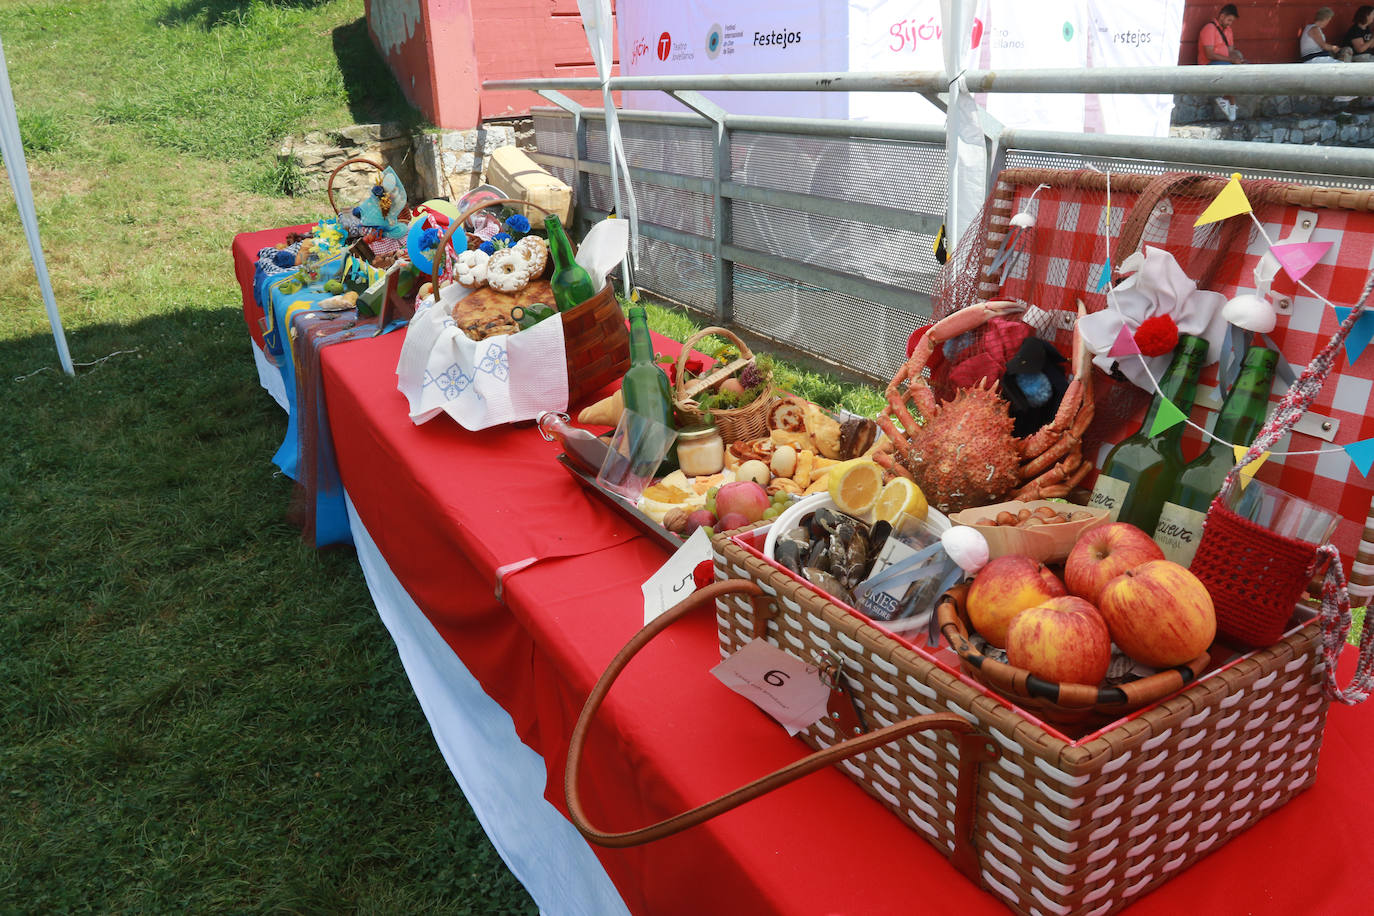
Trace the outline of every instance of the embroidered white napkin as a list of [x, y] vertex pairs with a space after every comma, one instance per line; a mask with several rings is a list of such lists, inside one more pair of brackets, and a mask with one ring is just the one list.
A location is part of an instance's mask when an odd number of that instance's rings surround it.
[[567, 410], [568, 390], [562, 320], [550, 318], [514, 335], [496, 335], [480, 341], [471, 340], [457, 327], [452, 318], [453, 307], [467, 291], [455, 284], [442, 288], [439, 301], [426, 300], [420, 304], [409, 325], [397, 367], [398, 389], [409, 401], [411, 419], [417, 426], [442, 412], [450, 415], [467, 430], [478, 430], [505, 423], [534, 419], [544, 410]]

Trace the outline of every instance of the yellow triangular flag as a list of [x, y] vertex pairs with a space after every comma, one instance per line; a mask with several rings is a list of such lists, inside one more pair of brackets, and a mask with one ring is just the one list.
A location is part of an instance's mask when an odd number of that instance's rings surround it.
[[1198, 218], [1194, 225], [1194, 228], [1213, 222], [1222, 220], [1237, 215], [1251, 212], [1252, 208], [1241, 186], [1239, 173], [1233, 173], [1230, 180], [1212, 202]]
[[[1270, 451], [1263, 451], [1258, 458], [1249, 464], [1241, 468], [1240, 475], [1240, 481], [1242, 490], [1246, 487], [1258, 469], [1270, 455]], [[1234, 445], [1233, 449], [1236, 461], [1240, 462], [1250, 447], [1243, 445]]]

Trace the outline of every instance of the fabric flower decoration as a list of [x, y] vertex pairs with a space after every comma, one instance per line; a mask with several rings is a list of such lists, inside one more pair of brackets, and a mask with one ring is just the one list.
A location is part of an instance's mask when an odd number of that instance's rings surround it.
[[1137, 356], [1113, 357], [1110, 352], [1123, 327], [1129, 328], [1133, 336], [1146, 320], [1158, 315], [1168, 315], [1179, 333], [1203, 337], [1209, 344], [1204, 366], [1218, 362], [1228, 325], [1221, 313], [1226, 297], [1218, 293], [1200, 289], [1183, 271], [1171, 253], [1161, 248], [1146, 246], [1143, 253], [1137, 252], [1122, 262], [1120, 272], [1131, 274], [1111, 291], [1108, 307], [1079, 319], [1078, 326], [1087, 347], [1094, 355], [1093, 363], [1109, 374], [1115, 365], [1132, 383], [1149, 392], [1155, 391], [1146, 372], [1158, 380], [1167, 369], [1170, 359], [1167, 353], [1153, 357], [1143, 354], [1145, 366]]
[[440, 240], [441, 234], [439, 229], [433, 227], [425, 229], [421, 234], [420, 239], [420, 247], [424, 250], [428, 250], [437, 247]]
[[496, 245], [491, 241], [486, 241], [479, 246], [479, 250], [489, 255], [494, 254], [497, 249]]
[[510, 232], [520, 234], [526, 234], [530, 231], [531, 225], [527, 217], [522, 214], [514, 214], [505, 221], [506, 227]]
[[502, 232], [494, 235], [491, 241], [497, 249], [512, 247], [514, 240], [508, 233]]

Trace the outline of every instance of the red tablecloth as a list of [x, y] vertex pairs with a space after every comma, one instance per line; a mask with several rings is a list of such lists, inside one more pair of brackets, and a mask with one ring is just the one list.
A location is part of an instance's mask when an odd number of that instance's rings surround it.
[[[609, 660], [643, 622], [641, 584], [666, 558], [666, 552], [576, 483], [553, 460], [557, 450], [528, 426], [468, 433], [443, 416], [417, 428], [410, 422], [393, 374], [403, 337], [400, 333], [331, 347], [322, 353], [326, 396], [342, 478], [358, 512], [397, 577], [489, 694], [509, 711], [523, 740], [546, 758], [550, 800], [563, 808], [562, 773], [568, 738], [583, 699]], [[869, 914], [953, 911], [968, 914], [1005, 914], [1002, 904], [970, 883], [931, 847], [836, 770], [831, 768], [671, 839], [630, 850], [598, 850], [598, 857], [635, 913]], [[719, 660], [713, 614], [706, 607], [662, 636], [631, 665], [608, 700], [585, 757], [584, 799], [605, 829], [623, 829], [648, 823], [724, 792], [805, 753], [806, 747], [706, 673]], [[1374, 755], [1373, 711], [1331, 708], [1316, 786], [1124, 912], [1137, 916], [1178, 913], [1351, 914], [1368, 912], [1374, 874], [1362, 861], [1363, 840], [1374, 817], [1374, 799], [1363, 793], [1363, 768]]]
[[[552, 461], [556, 450], [530, 428], [468, 433], [443, 417], [417, 428], [411, 424], [393, 378], [402, 337], [395, 335], [331, 348], [323, 354], [327, 398], [343, 479], [358, 511], [396, 574], [489, 693], [511, 712], [522, 738], [547, 759], [551, 800], [562, 807], [562, 768], [567, 740], [581, 702], [606, 664], [642, 623], [641, 585], [667, 554], [588, 493]], [[633, 911], [644, 913], [868, 914], [931, 911], [947, 905], [966, 913], [1005, 913], [1002, 905], [967, 882], [928, 845], [836, 770], [828, 770], [667, 841], [636, 849], [597, 853]], [[713, 614], [703, 608], [644, 652], [613, 691], [587, 760], [587, 803], [608, 829], [633, 827], [703, 801], [804, 753], [804, 747], [706, 673], [718, 659]], [[1131, 913], [1365, 913], [1374, 878], [1358, 855], [1374, 810], [1359, 777], [1374, 748], [1370, 711], [1332, 708], [1316, 786], [1132, 908]], [[532, 556], [548, 558], [504, 577], [504, 606], [492, 600], [499, 567]]]

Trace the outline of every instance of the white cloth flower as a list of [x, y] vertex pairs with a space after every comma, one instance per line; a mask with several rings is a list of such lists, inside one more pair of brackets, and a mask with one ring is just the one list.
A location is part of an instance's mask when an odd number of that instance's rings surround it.
[[459, 284], [469, 287], [479, 287], [487, 282], [488, 263], [490, 256], [486, 253], [479, 250], [468, 250], [459, 254], [456, 263], [456, 278]]
[[1167, 314], [1173, 319], [1180, 333], [1203, 337], [1209, 344], [1204, 366], [1218, 362], [1228, 325], [1221, 313], [1226, 297], [1218, 293], [1198, 289], [1196, 283], [1185, 274], [1171, 253], [1163, 249], [1146, 246], [1143, 255], [1137, 251], [1120, 265], [1123, 272], [1133, 272], [1110, 293], [1107, 308], [1081, 318], [1078, 327], [1089, 350], [1095, 353], [1093, 363], [1107, 373], [1115, 363], [1130, 381], [1146, 391], [1155, 391], [1147, 375], [1160, 379], [1172, 359], [1172, 353], [1156, 357], [1142, 357], [1134, 356], [1114, 357], [1109, 354], [1124, 325], [1133, 333], [1146, 318]]

